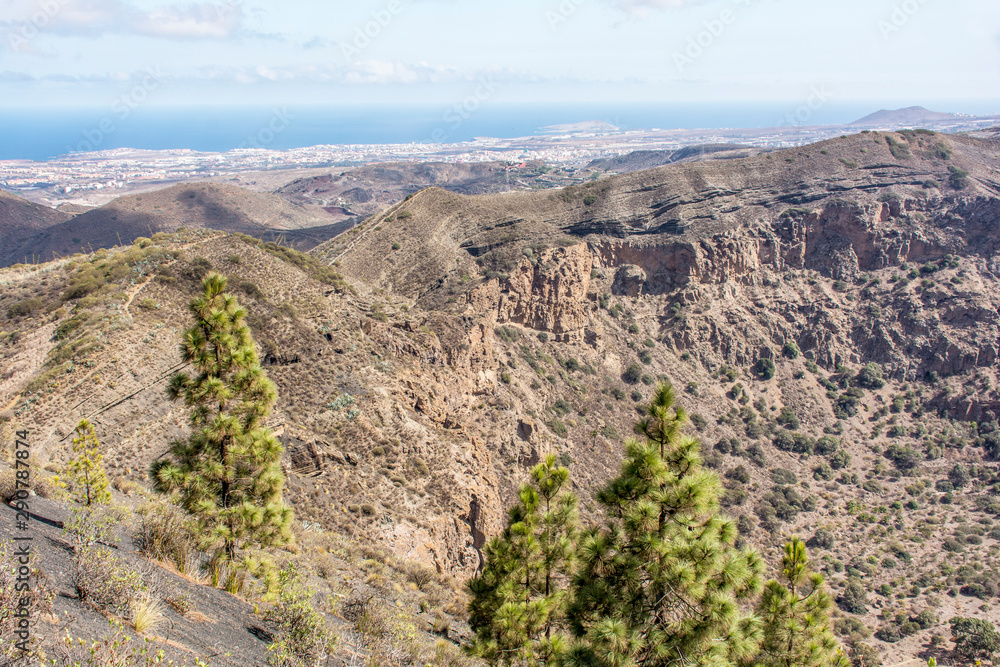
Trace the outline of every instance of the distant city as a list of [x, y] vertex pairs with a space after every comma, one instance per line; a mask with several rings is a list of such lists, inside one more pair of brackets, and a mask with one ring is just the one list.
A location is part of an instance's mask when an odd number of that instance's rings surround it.
[[[782, 127], [758, 129], [729, 129], [625, 130], [600, 122], [547, 127], [545, 135], [507, 139], [482, 137], [459, 143], [407, 143], [323, 145], [282, 150], [243, 148], [222, 152], [199, 152], [191, 150], [138, 150], [125, 148], [67, 155], [47, 161], [17, 160], [0, 161], [0, 187], [36, 202], [56, 207], [64, 203], [96, 207], [126, 193], [152, 190], [187, 181], [232, 181], [246, 187], [269, 190], [300, 176], [299, 171], [344, 169], [371, 163], [400, 161], [469, 162], [507, 162], [513, 164], [536, 160], [567, 169], [586, 166], [591, 160], [618, 156], [641, 150], [675, 150], [690, 146], [725, 143], [760, 149], [777, 149], [801, 145], [867, 129], [889, 130], [917, 126], [946, 132], [973, 131], [1000, 125], [1000, 117], [979, 117], [927, 112], [921, 117], [910, 109], [876, 114], [850, 125], [795, 126], [793, 117]], [[261, 184], [251, 177], [256, 174], [263, 176]]]

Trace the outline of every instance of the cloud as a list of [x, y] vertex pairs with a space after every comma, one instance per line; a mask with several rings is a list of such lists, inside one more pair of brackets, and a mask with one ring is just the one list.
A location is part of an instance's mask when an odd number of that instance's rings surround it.
[[5, 0], [4, 19], [0, 19], [0, 28], [5, 28], [8, 33], [30, 38], [40, 33], [97, 38], [107, 34], [135, 35], [174, 40], [213, 40], [228, 39], [241, 34], [246, 16], [242, 3], [236, 1], [169, 4], [148, 10], [141, 10], [123, 0]]
[[485, 72], [462, 70], [456, 67], [430, 65], [426, 63], [407, 63], [397, 60], [363, 60], [346, 65], [326, 64], [295, 65], [275, 67], [254, 66], [240, 67], [204, 67], [191, 74], [191, 78], [196, 80], [248, 84], [288, 83], [363, 85], [440, 83], [453, 83], [475, 80]]
[[[704, 4], [711, 0], [605, 0], [608, 4], [626, 13], [634, 15], [643, 16], [647, 15], [651, 10], [659, 10], [674, 9], [682, 7], [700, 4]], [[745, 2], [749, 0], [732, 0], [739, 2]]]

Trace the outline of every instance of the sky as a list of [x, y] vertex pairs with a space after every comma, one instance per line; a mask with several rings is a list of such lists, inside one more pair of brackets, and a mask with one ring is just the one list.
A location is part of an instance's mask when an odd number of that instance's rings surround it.
[[0, 0], [0, 108], [69, 105], [255, 105], [259, 104], [380, 105], [448, 104], [473, 98], [499, 105], [587, 104], [608, 101], [641, 104], [693, 102], [734, 103], [783, 100], [795, 105], [819, 98], [841, 101], [871, 101], [874, 106], [919, 104], [945, 111], [1000, 113], [1000, 3], [995, 0], [490, 0], [234, 0], [190, 3], [167, 0]]

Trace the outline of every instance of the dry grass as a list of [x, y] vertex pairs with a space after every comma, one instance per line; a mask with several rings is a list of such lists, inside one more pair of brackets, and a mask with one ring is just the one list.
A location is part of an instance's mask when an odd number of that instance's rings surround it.
[[158, 599], [148, 595], [144, 595], [132, 603], [132, 620], [133, 626], [137, 633], [141, 634], [154, 629], [164, 621], [164, 611], [162, 602]]

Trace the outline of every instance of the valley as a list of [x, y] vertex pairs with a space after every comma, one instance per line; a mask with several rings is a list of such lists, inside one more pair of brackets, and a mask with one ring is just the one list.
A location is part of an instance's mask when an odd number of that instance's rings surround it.
[[[469, 638], [463, 583], [482, 569], [484, 545], [501, 531], [528, 471], [551, 453], [568, 469], [584, 523], [600, 520], [595, 492], [617, 474], [626, 440], [659, 383], [670, 382], [690, 416], [685, 432], [702, 441], [700, 460], [722, 480], [722, 508], [739, 526], [738, 545], [757, 547], [773, 573], [786, 540], [799, 535], [838, 603], [833, 626], [842, 646], [869, 645], [891, 666], [912, 659], [950, 661], [948, 619], [967, 615], [1000, 622], [1000, 424], [1000, 138], [995, 131], [948, 134], [928, 130], [862, 131], [789, 148], [717, 147], [717, 157], [641, 153], [575, 169], [532, 163], [394, 163], [302, 175], [261, 192], [227, 183], [197, 182], [123, 196], [84, 212], [63, 212], [0, 194], [0, 313], [0, 449], [13, 462], [13, 433], [30, 431], [36, 468], [57, 475], [69, 459], [69, 438], [82, 417], [95, 423], [117, 499], [134, 508], [164, 501], [150, 490], [147, 470], [187, 428], [187, 412], [164, 395], [193, 298], [210, 270], [224, 274], [242, 306], [279, 401], [268, 421], [284, 447], [285, 498], [295, 511], [299, 552], [288, 551], [332, 602], [328, 614], [343, 638], [339, 655], [379, 656], [377, 664], [424, 664], [434, 650], [461, 665], [458, 645]], [[376, 638], [357, 610], [377, 597], [399, 613]], [[63, 613], [78, 614], [77, 634], [96, 622], [62, 597]], [[241, 655], [262, 655], [264, 642], [241, 637]], [[182, 643], [190, 653], [204, 649], [205, 636], [192, 631]]]

